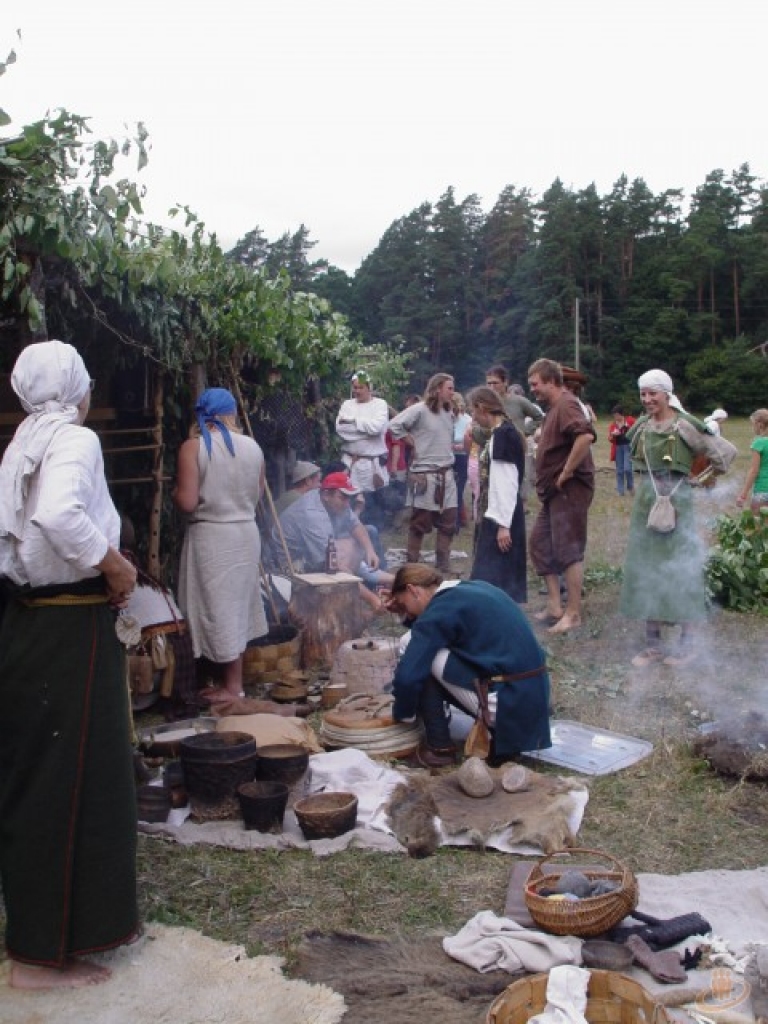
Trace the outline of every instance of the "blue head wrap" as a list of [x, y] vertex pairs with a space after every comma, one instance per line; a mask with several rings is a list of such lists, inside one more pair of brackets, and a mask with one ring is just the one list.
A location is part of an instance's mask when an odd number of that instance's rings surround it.
[[195, 408], [198, 426], [209, 456], [212, 452], [212, 443], [209, 425], [214, 425], [220, 432], [227, 448], [233, 457], [235, 455], [233, 442], [228, 428], [218, 417], [236, 413], [237, 407], [235, 397], [225, 388], [209, 388], [201, 394]]

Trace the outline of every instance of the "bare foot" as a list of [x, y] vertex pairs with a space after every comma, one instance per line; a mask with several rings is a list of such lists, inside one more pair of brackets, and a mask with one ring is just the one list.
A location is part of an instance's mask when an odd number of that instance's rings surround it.
[[568, 631], [581, 625], [581, 619], [579, 615], [575, 615], [571, 613], [564, 613], [558, 622], [549, 628], [547, 633], [554, 634], [560, 634]]
[[111, 975], [110, 969], [92, 963], [86, 960], [73, 960], [59, 968], [28, 965], [15, 961], [11, 961], [9, 986], [19, 989], [28, 990], [40, 990], [58, 988], [78, 988], [106, 982]]
[[537, 621], [551, 625], [559, 621], [563, 615], [562, 609], [558, 609], [557, 611], [551, 611], [548, 607], [544, 610], [534, 613], [532, 617]]

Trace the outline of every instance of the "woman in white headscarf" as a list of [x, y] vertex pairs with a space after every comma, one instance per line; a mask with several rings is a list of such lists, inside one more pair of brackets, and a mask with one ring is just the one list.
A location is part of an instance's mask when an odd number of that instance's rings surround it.
[[26, 414], [0, 465], [0, 576], [6, 600], [0, 631], [0, 868], [6, 911], [6, 949], [11, 962], [10, 985], [22, 988], [78, 987], [107, 979], [109, 971], [80, 957], [128, 942], [138, 933], [135, 864], [136, 809], [124, 651], [116, 635], [114, 608], [122, 607], [135, 586], [136, 569], [119, 554], [119, 518], [108, 493], [98, 437], [82, 425], [90, 408], [91, 382], [81, 357], [72, 346], [54, 340], [27, 346], [17, 360], [10, 380]]
[[[704, 424], [686, 412], [675, 395], [672, 379], [664, 370], [654, 369], [642, 374], [638, 381], [641, 402], [645, 411], [628, 433], [634, 473], [638, 482], [632, 513], [619, 611], [628, 617], [645, 621], [645, 648], [632, 659], [632, 665], [642, 667], [661, 660], [670, 665], [683, 665], [696, 658], [695, 626], [707, 617], [704, 567], [707, 551], [697, 531], [689, 475], [696, 455], [708, 456], [715, 472], [724, 472], [729, 462]], [[665, 533], [649, 525], [649, 514], [660, 496], [669, 498], [674, 510], [671, 515], [675, 525]], [[681, 626], [679, 647], [665, 655], [662, 645], [663, 624]]]

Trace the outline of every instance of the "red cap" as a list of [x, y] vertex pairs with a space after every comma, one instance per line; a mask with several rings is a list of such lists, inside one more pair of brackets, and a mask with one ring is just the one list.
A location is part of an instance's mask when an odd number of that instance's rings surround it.
[[348, 474], [341, 472], [334, 472], [327, 475], [323, 480], [321, 484], [321, 490], [338, 490], [343, 494], [347, 496], [352, 497], [360, 493], [360, 488], [355, 488]]

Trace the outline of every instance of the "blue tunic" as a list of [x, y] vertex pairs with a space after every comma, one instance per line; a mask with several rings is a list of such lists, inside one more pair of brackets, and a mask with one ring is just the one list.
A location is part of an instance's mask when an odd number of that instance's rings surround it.
[[549, 747], [551, 743], [549, 727], [549, 680], [544, 654], [524, 614], [514, 601], [498, 588], [483, 581], [463, 581], [435, 594], [425, 610], [413, 623], [410, 643], [399, 662], [393, 679], [395, 719], [407, 719], [417, 714], [419, 695], [424, 684], [431, 674], [432, 662], [439, 649], [450, 649], [444, 672], [445, 681], [473, 691], [475, 678], [505, 674], [536, 673], [524, 679], [491, 685], [498, 694], [495, 734], [496, 752], [503, 755]]

